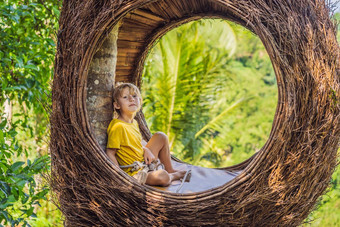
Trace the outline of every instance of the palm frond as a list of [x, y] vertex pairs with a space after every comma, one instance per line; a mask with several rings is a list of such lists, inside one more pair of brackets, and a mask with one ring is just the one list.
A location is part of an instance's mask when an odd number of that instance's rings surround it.
[[242, 98], [238, 100], [221, 112], [220, 114], [213, 118], [203, 127], [195, 134], [195, 138], [199, 137], [203, 132], [212, 127], [227, 114], [243, 103], [251, 99], [253, 97], [250, 97], [246, 98]]

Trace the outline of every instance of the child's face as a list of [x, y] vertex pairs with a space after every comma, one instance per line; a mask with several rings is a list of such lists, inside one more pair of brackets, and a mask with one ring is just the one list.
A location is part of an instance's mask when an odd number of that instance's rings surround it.
[[130, 93], [130, 89], [127, 87], [123, 89], [121, 95], [118, 99], [118, 103], [114, 103], [116, 109], [120, 109], [121, 114], [134, 114], [139, 111], [141, 103], [141, 101], [137, 94], [135, 93]]

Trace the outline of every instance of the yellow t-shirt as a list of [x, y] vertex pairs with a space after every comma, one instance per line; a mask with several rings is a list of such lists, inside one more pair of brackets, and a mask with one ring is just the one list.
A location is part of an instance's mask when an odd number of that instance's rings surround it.
[[[110, 123], [107, 131], [108, 137], [107, 148], [113, 148], [117, 149], [116, 154], [116, 158], [120, 166], [121, 165], [131, 165], [134, 161], [138, 161], [143, 162], [144, 160], [144, 152], [142, 144], [142, 136], [139, 130], [138, 124], [136, 120], [133, 120], [133, 123], [128, 123], [118, 119], [113, 119]], [[128, 171], [131, 169], [122, 169], [126, 172], [131, 176], [137, 173], [138, 171], [132, 173]]]

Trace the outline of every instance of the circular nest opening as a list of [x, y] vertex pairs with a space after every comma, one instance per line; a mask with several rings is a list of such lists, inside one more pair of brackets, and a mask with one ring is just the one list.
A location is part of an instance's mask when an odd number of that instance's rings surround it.
[[[257, 0], [222, 1], [216, 0], [197, 1], [193, 0], [155, 1], [100, 1], [90, 0], [85, 2], [73, 1], [64, 2], [60, 22], [53, 88], [53, 106], [51, 120], [52, 185], [66, 219], [66, 225], [74, 226], [103, 225], [246, 225], [252, 226], [265, 225], [298, 225], [306, 218], [319, 197], [325, 190], [335, 167], [340, 134], [339, 113], [339, 47], [336, 40], [336, 28], [329, 18], [329, 11], [324, 1], [300, 0], [284, 2]], [[159, 191], [150, 187], [138, 184], [112, 165], [103, 151], [101, 141], [93, 130], [99, 119], [107, 119], [112, 104], [109, 96], [101, 101], [102, 111], [95, 111], [88, 106], [92, 94], [110, 94], [114, 81], [133, 82], [140, 86], [140, 78], [146, 54], [155, 41], [169, 30], [183, 23], [205, 17], [227, 19], [240, 24], [252, 31], [260, 37], [270, 57], [276, 74], [279, 94], [278, 105], [270, 137], [265, 145], [257, 155], [231, 169], [236, 170], [243, 169], [242, 173], [228, 183], [204, 192], [185, 194], [177, 194]], [[89, 76], [93, 71], [104, 75], [102, 67], [96, 68], [95, 60], [106, 54], [97, 50], [113, 46], [105, 41], [119, 23], [117, 47], [118, 53], [115, 75], [100, 80]], [[138, 117], [144, 138], [150, 138], [150, 133], [141, 112]], [[95, 88], [100, 83], [102, 90]]]

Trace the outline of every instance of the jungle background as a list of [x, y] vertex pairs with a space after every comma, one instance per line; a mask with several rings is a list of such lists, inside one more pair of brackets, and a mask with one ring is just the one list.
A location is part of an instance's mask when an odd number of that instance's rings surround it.
[[[209, 167], [229, 166], [243, 161], [262, 148], [269, 136], [277, 104], [277, 85], [271, 62], [263, 45], [259, 38], [239, 25], [224, 20], [200, 20], [191, 22], [169, 32], [161, 38], [150, 52], [144, 68], [142, 85], [143, 109], [151, 132], [162, 131], [169, 136], [172, 151], [175, 156], [189, 163]], [[49, 142], [49, 114], [51, 103], [51, 82], [53, 78], [53, 64], [57, 41], [58, 21], [62, 1], [54, 0], [0, 0], [0, 172], [0, 226], [63, 226], [63, 218], [54, 203], [45, 176], [50, 171]], [[330, 183], [329, 191], [320, 199], [315, 210], [306, 220], [306, 226], [340, 226], [340, 170], [338, 167]], [[331, 16], [340, 22], [340, 12]]]

